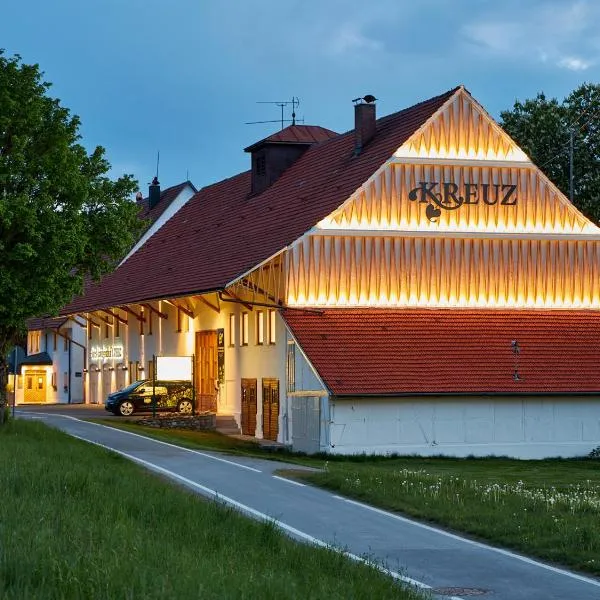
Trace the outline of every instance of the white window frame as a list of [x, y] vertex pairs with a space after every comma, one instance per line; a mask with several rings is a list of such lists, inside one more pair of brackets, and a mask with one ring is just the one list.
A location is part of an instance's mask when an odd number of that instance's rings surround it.
[[249, 316], [247, 312], [243, 312], [240, 316], [240, 346], [247, 346], [249, 339]]
[[260, 310], [256, 312], [256, 345], [264, 345], [265, 341], [265, 325], [264, 312]]
[[277, 311], [271, 308], [268, 312], [268, 342], [271, 346], [276, 344], [276, 333]]

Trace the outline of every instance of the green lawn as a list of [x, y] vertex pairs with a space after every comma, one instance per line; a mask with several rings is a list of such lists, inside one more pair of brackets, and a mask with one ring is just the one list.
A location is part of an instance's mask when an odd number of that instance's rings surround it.
[[471, 534], [494, 543], [595, 574], [600, 576], [600, 460], [576, 460], [519, 461], [504, 459], [431, 459], [407, 458], [382, 461], [348, 462], [330, 461], [324, 471], [311, 473], [293, 473], [294, 476], [349, 497]]
[[258, 523], [169, 483], [113, 453], [77, 440], [37, 422], [16, 420], [0, 429], [0, 597], [7, 600], [152, 599], [201, 599], [312, 598], [318, 599], [377, 598], [415, 600], [419, 597], [371, 567], [353, 562], [336, 552], [290, 541], [271, 524]]

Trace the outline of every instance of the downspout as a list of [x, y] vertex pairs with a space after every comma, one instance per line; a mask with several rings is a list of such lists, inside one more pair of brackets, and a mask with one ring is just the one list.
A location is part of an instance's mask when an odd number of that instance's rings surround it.
[[69, 340], [68, 347], [68, 404], [71, 404], [71, 397], [72, 377], [72, 353], [71, 349], [72, 347], [70, 338]]

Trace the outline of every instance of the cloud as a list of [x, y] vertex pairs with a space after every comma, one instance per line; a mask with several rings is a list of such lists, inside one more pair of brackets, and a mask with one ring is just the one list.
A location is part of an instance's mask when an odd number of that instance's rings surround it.
[[519, 4], [515, 4], [510, 11], [512, 17], [506, 18], [507, 7], [501, 12], [497, 11], [490, 12], [464, 25], [462, 31], [466, 38], [496, 57], [522, 61], [543, 63], [570, 70], [579, 71], [585, 70], [597, 62], [600, 37], [594, 24], [600, 19], [600, 6], [587, 0], [578, 0], [569, 2], [533, 2], [523, 7]]
[[383, 43], [373, 38], [369, 37], [362, 32], [358, 24], [346, 23], [334, 31], [327, 46], [329, 53], [335, 56], [341, 56], [358, 52], [376, 52], [383, 49]]
[[558, 63], [558, 66], [563, 67], [570, 70], [576, 71], [580, 71], [587, 70], [591, 65], [592, 67], [592, 62], [575, 57], [570, 56], [562, 58]]

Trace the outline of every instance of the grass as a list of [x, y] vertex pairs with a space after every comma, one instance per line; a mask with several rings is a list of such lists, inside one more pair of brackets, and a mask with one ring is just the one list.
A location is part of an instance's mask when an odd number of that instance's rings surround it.
[[[279, 474], [299, 479], [382, 508], [398, 512], [488, 541], [589, 573], [600, 575], [600, 460], [567, 460], [523, 461], [499, 458], [469, 459], [364, 456], [316, 458], [284, 452], [274, 454], [263, 450], [256, 444], [212, 433], [152, 429], [129, 423], [118, 423], [118, 427], [190, 447], [225, 451], [234, 454], [271, 458], [319, 468], [319, 472], [283, 471]], [[112, 419], [106, 423], [115, 426]]]
[[600, 576], [600, 461], [576, 460], [521, 461], [506, 459], [395, 458], [384, 461], [351, 462], [329, 461], [325, 470], [318, 472], [293, 473], [296, 477], [355, 499], [474, 535], [497, 544]]
[[256, 522], [168, 483], [118, 455], [79, 441], [37, 422], [15, 420], [0, 429], [0, 597], [7, 600], [17, 599], [72, 600], [84, 598], [105, 599], [151, 599], [358, 598], [390, 598], [416, 600], [418, 596], [367, 565], [354, 563], [337, 552], [296, 543], [279, 532], [274, 525]]
[[312, 458], [302, 454], [291, 452], [284, 448], [266, 449], [254, 441], [237, 438], [210, 431], [200, 431], [177, 429], [163, 429], [140, 425], [133, 421], [124, 421], [113, 419], [86, 419], [89, 421], [136, 433], [159, 440], [177, 444], [186, 447], [194, 449], [225, 452], [232, 455], [245, 456], [264, 459], [278, 460], [305, 465], [323, 467], [326, 458], [318, 459]]

